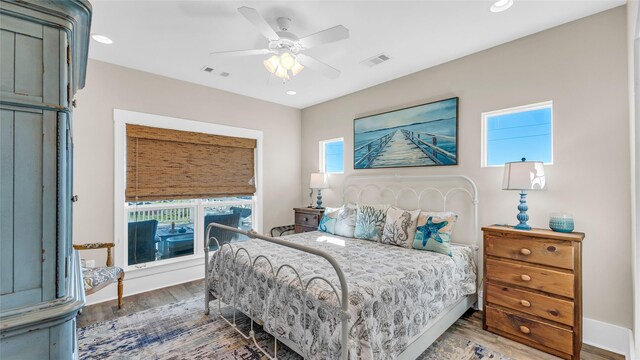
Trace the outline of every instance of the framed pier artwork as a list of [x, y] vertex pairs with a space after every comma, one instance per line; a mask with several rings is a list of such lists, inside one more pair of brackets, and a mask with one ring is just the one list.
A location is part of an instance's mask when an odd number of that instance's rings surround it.
[[458, 97], [447, 99], [369, 116], [354, 119], [354, 169], [363, 169], [452, 165], [458, 165]]

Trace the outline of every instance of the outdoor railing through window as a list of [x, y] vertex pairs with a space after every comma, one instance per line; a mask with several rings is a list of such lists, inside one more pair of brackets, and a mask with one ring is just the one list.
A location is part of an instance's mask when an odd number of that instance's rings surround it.
[[[128, 266], [145, 267], [147, 263], [173, 261], [177, 258], [203, 254], [203, 249], [206, 227], [210, 222], [215, 222], [245, 230], [251, 230], [255, 222], [254, 197], [240, 197], [186, 200], [173, 200], [125, 203], [128, 227], [126, 258]], [[244, 240], [236, 234], [228, 231], [223, 231], [213, 235], [222, 243]]]

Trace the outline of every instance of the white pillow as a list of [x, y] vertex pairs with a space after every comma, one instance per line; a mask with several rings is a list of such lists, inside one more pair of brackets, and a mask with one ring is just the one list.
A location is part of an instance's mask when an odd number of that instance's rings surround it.
[[382, 237], [380, 243], [398, 246], [406, 248], [412, 248], [416, 231], [417, 220], [421, 210], [419, 209], [409, 211], [394, 207], [392, 207], [387, 210], [385, 223]]
[[335, 225], [335, 235], [353, 238], [355, 230], [356, 222], [356, 215], [357, 209], [356, 205], [352, 204], [346, 204], [341, 207], [338, 213], [337, 217], [337, 221]]

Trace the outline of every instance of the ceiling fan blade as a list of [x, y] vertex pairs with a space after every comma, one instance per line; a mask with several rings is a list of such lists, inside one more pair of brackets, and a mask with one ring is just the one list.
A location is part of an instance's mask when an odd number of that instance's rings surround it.
[[210, 55], [218, 55], [232, 57], [242, 56], [246, 56], [265, 55], [274, 52], [268, 49], [251, 49], [249, 50], [226, 51], [220, 52], [211, 52]]
[[349, 38], [349, 30], [345, 27], [341, 25], [336, 26], [308, 36], [299, 39], [300, 44], [307, 49], [316, 46], [337, 41]]
[[334, 79], [339, 77], [341, 73], [340, 71], [314, 58], [304, 54], [298, 54], [297, 59], [300, 64], [313, 70], [321, 73], [325, 76], [329, 78]]
[[269, 40], [277, 40], [280, 38], [273, 29], [259, 13], [253, 8], [244, 6], [239, 8], [238, 7], [238, 11], [250, 22], [259, 30], [261, 34]]

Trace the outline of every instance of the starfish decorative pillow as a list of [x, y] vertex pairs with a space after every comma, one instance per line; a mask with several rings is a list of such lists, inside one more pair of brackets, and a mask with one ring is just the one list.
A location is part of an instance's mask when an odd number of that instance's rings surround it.
[[458, 216], [452, 212], [422, 212], [418, 218], [416, 232], [413, 244], [414, 249], [431, 251], [451, 256], [451, 235]]

